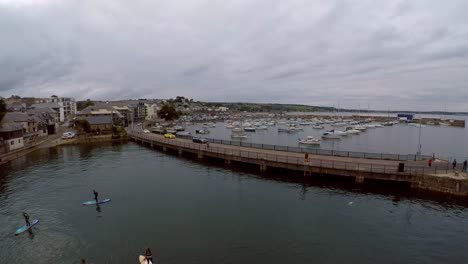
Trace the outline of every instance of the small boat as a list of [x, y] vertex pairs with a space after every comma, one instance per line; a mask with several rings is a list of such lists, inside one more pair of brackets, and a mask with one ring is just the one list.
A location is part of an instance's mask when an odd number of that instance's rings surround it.
[[186, 129], [184, 127], [180, 126], [175, 126], [174, 128], [177, 132], [179, 131], [183, 131]]
[[325, 132], [322, 134], [322, 138], [329, 139], [339, 139], [342, 137], [338, 135], [330, 132]]
[[256, 130], [256, 128], [252, 127], [244, 127], [244, 131], [251, 132], [255, 132]]
[[367, 130], [367, 127], [362, 125], [357, 125], [353, 127], [353, 129], [363, 131]]
[[208, 134], [211, 132], [209, 130], [205, 129], [201, 129], [199, 130], [195, 130], [196, 134]]
[[293, 127], [288, 127], [284, 128], [278, 128], [278, 132], [284, 132], [291, 133], [296, 131], [297, 130]]
[[267, 130], [268, 128], [269, 127], [263, 125], [261, 126], [256, 127], [256, 130]]
[[321, 141], [322, 140], [314, 138], [311, 136], [309, 136], [305, 139], [299, 139], [299, 144], [314, 145], [320, 145]]
[[347, 134], [358, 134], [362, 131], [352, 128], [354, 127], [347, 127], [345, 131]]
[[322, 125], [316, 124], [317, 125], [313, 125], [312, 128], [315, 129], [323, 129], [324, 127]]
[[322, 137], [327, 138], [339, 138], [343, 136], [347, 136], [348, 134], [346, 132], [333, 130], [330, 130], [323, 133]]
[[231, 124], [227, 124], [226, 127], [228, 129], [232, 129], [234, 126]]

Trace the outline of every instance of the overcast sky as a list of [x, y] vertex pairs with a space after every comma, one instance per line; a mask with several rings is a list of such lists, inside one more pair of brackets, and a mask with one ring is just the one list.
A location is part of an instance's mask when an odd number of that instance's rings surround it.
[[179, 95], [205, 101], [232, 101], [294, 103], [337, 106], [352, 108], [390, 109], [439, 110], [468, 111], [468, 0], [442, 0], [249, 0], [157, 0], [139, 1], [117, 0], [82, 0], [72, 1], [44, 0], [0, 0], [0, 96], [49, 96], [53, 94], [84, 99], [170, 98]]

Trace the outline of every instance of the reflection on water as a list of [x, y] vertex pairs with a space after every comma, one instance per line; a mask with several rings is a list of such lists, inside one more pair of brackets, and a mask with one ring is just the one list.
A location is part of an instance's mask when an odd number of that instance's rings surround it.
[[[256, 174], [256, 170], [231, 168], [168, 155], [131, 143], [126, 145], [72, 146], [40, 150], [29, 155], [25, 159], [2, 166], [0, 172], [0, 249], [1, 263], [78, 263], [81, 258], [97, 263], [134, 263], [146, 246], [150, 246], [161, 263], [376, 263], [463, 263], [466, 257], [467, 213], [465, 201], [456, 198], [413, 190], [405, 186], [391, 186], [377, 182], [367, 182], [363, 185], [356, 185], [353, 180], [341, 179], [337, 181], [330, 177], [309, 177], [275, 169], [265, 174]], [[28, 236], [13, 237], [12, 233], [23, 220], [20, 215], [23, 210], [41, 221]], [[112, 197], [112, 203], [92, 208], [81, 204], [89, 198], [92, 189], [97, 189], [102, 197]]]

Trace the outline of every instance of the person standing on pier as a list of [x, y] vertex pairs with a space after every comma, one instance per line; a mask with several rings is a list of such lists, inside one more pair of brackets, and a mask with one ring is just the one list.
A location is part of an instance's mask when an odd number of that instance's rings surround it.
[[308, 153], [305, 153], [304, 161], [306, 164], [309, 160], [309, 158]]
[[452, 164], [453, 166], [453, 170], [457, 169], [456, 168], [457, 162], [455, 158]]
[[463, 163], [463, 171], [466, 172], [467, 172], [468, 159], [467, 161], [466, 159]]
[[433, 162], [432, 158], [428, 160], [428, 166], [431, 167], [432, 165], [432, 160]]

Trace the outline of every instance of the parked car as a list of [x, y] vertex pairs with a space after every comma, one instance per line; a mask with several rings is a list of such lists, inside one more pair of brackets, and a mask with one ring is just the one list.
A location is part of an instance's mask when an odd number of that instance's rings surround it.
[[151, 132], [147, 129], [145, 129], [144, 128], [143, 133], [149, 133]]
[[170, 139], [174, 139], [177, 137], [175, 135], [168, 133], [163, 135], [165, 136], [163, 137]]
[[70, 139], [75, 137], [75, 133], [71, 132], [65, 132], [64, 134], [63, 132], [62, 139]]
[[208, 142], [208, 140], [204, 138], [202, 138], [194, 137], [192, 140], [194, 143], [207, 144]]

